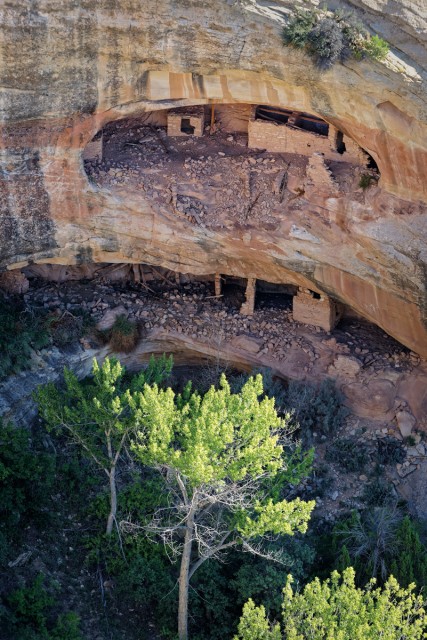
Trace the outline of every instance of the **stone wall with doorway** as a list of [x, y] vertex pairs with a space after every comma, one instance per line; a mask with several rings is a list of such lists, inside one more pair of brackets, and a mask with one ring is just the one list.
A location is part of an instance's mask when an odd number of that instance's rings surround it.
[[178, 136], [180, 137], [188, 135], [199, 137], [203, 136], [204, 124], [204, 106], [200, 107], [190, 107], [180, 110], [169, 111], [167, 118], [167, 132], [168, 136]]

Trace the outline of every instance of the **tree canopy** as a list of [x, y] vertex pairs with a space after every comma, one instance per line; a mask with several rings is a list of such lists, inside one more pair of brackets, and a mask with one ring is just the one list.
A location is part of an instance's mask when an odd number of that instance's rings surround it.
[[289, 576], [283, 592], [283, 622], [270, 625], [267, 619], [263, 605], [257, 607], [251, 599], [245, 604], [235, 640], [380, 640], [420, 640], [427, 637], [427, 616], [422, 596], [414, 594], [415, 585], [411, 584], [408, 588], [401, 588], [396, 580], [391, 576], [382, 588], [378, 588], [374, 579], [363, 589], [355, 587], [355, 571], [348, 567], [341, 575], [336, 571], [332, 573], [331, 578], [322, 582], [317, 578], [311, 582], [299, 593], [292, 588], [292, 577]]
[[[138, 427], [132, 448], [139, 461], [160, 471], [169, 495], [169, 507], [159, 509], [145, 529], [151, 535], [159, 536], [181, 560], [179, 584], [180, 591], [179, 632], [180, 639], [187, 638], [187, 613], [189, 580], [202, 563], [227, 549], [240, 546], [246, 550], [280, 562], [280, 554], [271, 554], [263, 548], [262, 543], [266, 536], [291, 535], [297, 531], [305, 533], [314, 502], [304, 502], [297, 498], [291, 501], [280, 495], [280, 489], [290, 480], [296, 484], [310, 465], [310, 453], [298, 460], [285, 450], [290, 444], [290, 415], [280, 419], [274, 405], [274, 400], [263, 396], [262, 377], [250, 378], [238, 394], [232, 393], [226, 378], [222, 376], [219, 389], [212, 388], [202, 396], [188, 385], [182, 394], [177, 395], [171, 390], [147, 385], [129, 400]], [[125, 528], [132, 525], [124, 523]]]

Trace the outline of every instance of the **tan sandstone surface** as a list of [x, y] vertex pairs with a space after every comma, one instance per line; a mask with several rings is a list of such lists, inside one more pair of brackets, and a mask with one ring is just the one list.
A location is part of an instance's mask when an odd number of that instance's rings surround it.
[[[281, 46], [280, 31], [292, 2], [255, 0], [181, 1], [85, 0], [60, 2], [9, 0], [0, 7], [1, 218], [0, 227], [0, 268], [19, 268], [31, 262], [69, 264], [91, 262], [141, 262], [166, 267], [182, 273], [204, 274], [221, 273], [279, 283], [294, 283], [329, 294], [379, 326], [418, 353], [427, 356], [426, 302], [427, 103], [426, 92], [426, 14], [423, 0], [386, 3], [381, 0], [360, 0], [338, 4], [362, 8], [365, 23], [390, 41], [392, 48], [386, 63], [352, 61], [321, 74], [302, 52]], [[365, 191], [331, 191], [328, 185], [306, 185], [300, 208], [284, 208], [282, 217], [271, 229], [252, 220], [214, 227], [194, 225], [124, 185], [111, 189], [90, 182], [84, 170], [82, 152], [88, 142], [106, 123], [149, 111], [210, 102], [274, 105], [318, 115], [357, 143], [376, 160], [381, 177], [378, 185]]]

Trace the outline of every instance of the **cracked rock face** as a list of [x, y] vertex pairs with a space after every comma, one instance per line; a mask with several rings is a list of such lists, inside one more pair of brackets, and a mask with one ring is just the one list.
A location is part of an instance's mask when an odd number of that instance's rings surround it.
[[[221, 273], [305, 286], [331, 295], [373, 322], [415, 351], [427, 357], [426, 282], [427, 159], [426, 20], [423, 0], [354, 0], [343, 4], [364, 10], [363, 21], [391, 43], [393, 49], [386, 63], [352, 61], [321, 74], [302, 52], [281, 46], [280, 31], [293, 1], [229, 0], [221, 4], [220, 16], [217, 2], [157, 0], [141, 3], [130, 0], [101, 0], [95, 4], [88, 0], [65, 0], [58, 5], [50, 0], [11, 0], [0, 11], [0, 115], [1, 119], [0, 154], [0, 269], [19, 268], [31, 262], [68, 264], [98, 262], [144, 262], [191, 274]], [[113, 190], [88, 181], [81, 154], [89, 141], [106, 123], [154, 110], [212, 102], [219, 104], [268, 104], [318, 115], [344, 133], [373, 157], [381, 175], [379, 184], [360, 194], [328, 187], [328, 183], [308, 186], [302, 206], [288, 209], [274, 229], [250, 220], [212, 228], [197, 225], [155, 205], [153, 200], [120, 184]]]

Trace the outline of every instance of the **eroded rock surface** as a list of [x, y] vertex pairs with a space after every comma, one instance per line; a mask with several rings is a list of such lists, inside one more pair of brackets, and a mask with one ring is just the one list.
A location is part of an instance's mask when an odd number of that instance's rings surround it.
[[[28, 0], [11, 0], [1, 10], [1, 187], [0, 269], [19, 267], [33, 261], [66, 264], [100, 262], [144, 262], [194, 274], [219, 273], [301, 285], [330, 295], [376, 323], [414, 351], [427, 356], [426, 303], [426, 183], [424, 176], [427, 157], [426, 42], [426, 18], [422, 0], [386, 3], [381, 0], [355, 0], [346, 4], [364, 9], [363, 20], [391, 42], [392, 50], [386, 63], [351, 61], [321, 75], [304, 53], [281, 45], [280, 31], [286, 14], [295, 3], [285, 0], [266, 3], [256, 0], [222, 2], [219, 18], [217, 2], [159, 0], [135, 5], [131, 0], [93, 2], [64, 0], [60, 5], [44, 0], [35, 5]], [[319, 115], [370, 154], [379, 167], [380, 183], [361, 193], [340, 192], [339, 184], [308, 185], [301, 207], [284, 207], [281, 221], [272, 229], [252, 219], [218, 228], [208, 228], [158, 209], [151, 199], [122, 185], [112, 190], [88, 182], [81, 155], [86, 145], [106, 123], [149, 111], [212, 102], [219, 104], [268, 104]], [[290, 186], [298, 195], [298, 175], [290, 176]]]

